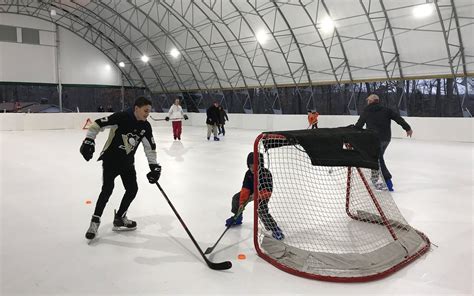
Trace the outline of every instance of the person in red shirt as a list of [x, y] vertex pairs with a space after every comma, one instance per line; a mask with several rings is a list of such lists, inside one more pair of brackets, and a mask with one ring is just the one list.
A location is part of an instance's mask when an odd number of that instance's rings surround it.
[[[272, 232], [272, 235], [275, 239], [280, 240], [284, 239], [284, 235], [282, 231], [278, 226], [277, 223], [269, 212], [268, 204], [273, 191], [273, 180], [271, 172], [263, 166], [264, 162], [263, 154], [259, 153], [259, 166], [260, 168], [258, 173], [259, 181], [258, 195], [257, 199], [258, 203], [258, 216], [263, 223], [266, 230]], [[250, 152], [247, 157], [247, 165], [248, 169], [245, 174], [241, 190], [232, 197], [232, 207], [231, 211], [234, 215], [226, 220], [226, 227], [242, 224], [243, 216], [242, 214], [246, 204], [255, 199], [254, 186], [254, 153]], [[240, 214], [236, 218], [236, 214]]]
[[318, 128], [317, 123], [318, 125], [318, 119], [319, 113], [315, 111], [308, 110], [308, 118], [309, 128], [313, 129]]

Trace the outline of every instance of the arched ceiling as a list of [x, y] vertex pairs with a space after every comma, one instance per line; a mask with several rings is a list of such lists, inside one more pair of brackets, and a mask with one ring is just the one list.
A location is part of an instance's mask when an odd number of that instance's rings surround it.
[[[468, 76], [474, 72], [474, 2], [470, 0], [336, 0], [288, 0], [284, 1], [256, 0], [222, 0], [90, 1], [86, 0], [62, 1], [15, 0], [11, 1], [0, 1], [0, 13], [13, 13], [31, 16], [52, 22], [75, 33], [104, 53], [113, 62], [126, 64], [121, 69], [130, 85], [144, 87], [154, 92], [207, 91], [213, 89], [271, 88], [288, 85], [307, 85], [354, 82], [358, 81]], [[428, 11], [424, 17], [415, 17], [415, 10], [422, 14]], [[143, 55], [150, 57], [147, 63], [140, 60]], [[180, 52], [178, 57], [173, 57], [173, 50]], [[51, 10], [57, 11], [55, 16], [51, 16]]]

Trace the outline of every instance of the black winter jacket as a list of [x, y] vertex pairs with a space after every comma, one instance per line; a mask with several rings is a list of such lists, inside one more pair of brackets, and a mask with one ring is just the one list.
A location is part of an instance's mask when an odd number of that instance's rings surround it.
[[378, 103], [372, 103], [366, 107], [355, 125], [356, 127], [361, 128], [366, 124], [368, 129], [377, 131], [379, 138], [381, 142], [386, 142], [391, 140], [391, 120], [393, 120], [399, 124], [406, 131], [411, 129], [410, 125], [396, 112], [388, 108], [383, 106]]
[[213, 105], [207, 109], [207, 115], [206, 124], [214, 125], [215, 124], [219, 124], [219, 108]]
[[227, 114], [224, 109], [219, 109], [219, 123], [222, 125], [224, 125], [226, 120], [228, 121], [229, 120]]

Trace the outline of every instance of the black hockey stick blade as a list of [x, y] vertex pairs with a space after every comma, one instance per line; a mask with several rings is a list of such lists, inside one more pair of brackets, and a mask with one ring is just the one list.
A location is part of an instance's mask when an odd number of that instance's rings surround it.
[[155, 183], [165, 198], [185, 230], [195, 246], [198, 250], [201, 255], [208, 266], [210, 268], [214, 270], [226, 270], [231, 268], [233, 264], [229, 261], [219, 262], [220, 263], [211, 262], [204, 254], [202, 250], [199, 246], [191, 233], [181, 217], [162, 188], [158, 182]]
[[213, 269], [214, 270], [226, 270], [231, 268], [232, 267], [232, 263], [230, 261], [226, 261], [217, 263], [209, 261], [204, 255], [202, 255], [206, 262], [209, 268]]

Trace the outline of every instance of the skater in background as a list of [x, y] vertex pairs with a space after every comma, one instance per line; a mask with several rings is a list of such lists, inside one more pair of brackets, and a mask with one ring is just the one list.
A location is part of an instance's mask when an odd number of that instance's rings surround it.
[[164, 120], [169, 121], [171, 118], [172, 123], [172, 127], [174, 140], [181, 140], [182, 126], [182, 121], [183, 117], [186, 121], [189, 117], [184, 113], [182, 108], [180, 105], [180, 100], [176, 99], [174, 103], [170, 108], [167, 116]]
[[[368, 129], [375, 130], [377, 133], [380, 140], [380, 150], [379, 163], [382, 174], [389, 191], [394, 191], [393, 187], [392, 176], [387, 167], [384, 160], [384, 154], [391, 140], [391, 119], [396, 122], [406, 131], [407, 137], [411, 137], [413, 132], [410, 126], [399, 114], [392, 110], [381, 105], [379, 97], [375, 94], [370, 94], [367, 99], [367, 106], [359, 118], [355, 126], [362, 129], [365, 124]], [[372, 176], [371, 180], [376, 186], [378, 190], [383, 188], [377, 183], [378, 175], [378, 171], [372, 171]]]
[[209, 140], [212, 132], [214, 136], [214, 141], [219, 141], [219, 140], [217, 132], [217, 127], [219, 124], [219, 120], [220, 114], [219, 116], [218, 102], [216, 101], [207, 109], [206, 113], [207, 117], [206, 119], [207, 131], [207, 140]]
[[150, 169], [150, 171], [147, 175], [148, 181], [153, 184], [157, 182], [161, 174], [161, 166], [157, 163], [156, 156], [156, 146], [153, 137], [151, 125], [146, 121], [151, 109], [151, 101], [143, 97], [136, 98], [133, 109], [122, 112], [118, 112], [106, 117], [96, 120], [89, 128], [85, 139], [80, 148], [80, 152], [87, 162], [91, 159], [95, 150], [95, 139], [98, 133], [106, 128], [110, 128], [109, 137], [98, 160], [102, 160], [103, 174], [103, 182], [102, 189], [97, 201], [91, 221], [90, 226], [85, 235], [87, 239], [94, 239], [97, 235], [103, 212], [108, 201], [114, 189], [114, 181], [117, 176], [121, 177], [125, 190], [119, 209], [115, 213], [113, 224], [113, 230], [117, 231], [124, 230], [134, 230], [137, 226], [136, 222], [127, 218], [126, 214], [130, 205], [134, 199], [138, 190], [134, 160], [134, 155], [138, 146], [142, 141]]
[[308, 119], [309, 127], [307, 128], [314, 129], [318, 128], [318, 119], [319, 113], [315, 111], [308, 110]]
[[219, 122], [218, 131], [219, 136], [221, 133], [224, 137], [225, 135], [225, 131], [224, 124], [225, 126], [225, 121], [229, 121], [228, 117], [226, 112], [222, 106], [223, 105], [219, 105], [218, 110], [219, 108]]
[[269, 212], [268, 203], [273, 191], [273, 180], [271, 172], [267, 168], [263, 167], [264, 163], [263, 154], [259, 153], [258, 157], [259, 161], [260, 172], [257, 172], [259, 176], [259, 186], [257, 194], [254, 191], [254, 153], [250, 152], [247, 157], [247, 165], [248, 169], [245, 174], [241, 190], [233, 196], [231, 211], [234, 215], [241, 213], [236, 217], [232, 216], [226, 220], [226, 227], [242, 224], [243, 216], [243, 211], [246, 205], [250, 201], [255, 200], [255, 193], [257, 196], [258, 207], [257, 211], [259, 219], [263, 222], [265, 229], [272, 232], [273, 238], [280, 240], [284, 239], [284, 235], [282, 231], [278, 226], [277, 223]]

